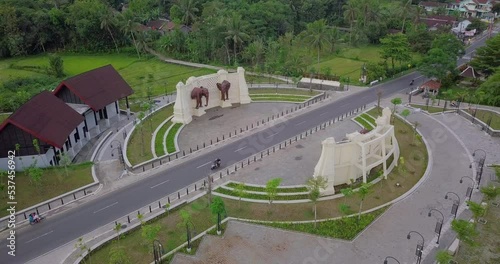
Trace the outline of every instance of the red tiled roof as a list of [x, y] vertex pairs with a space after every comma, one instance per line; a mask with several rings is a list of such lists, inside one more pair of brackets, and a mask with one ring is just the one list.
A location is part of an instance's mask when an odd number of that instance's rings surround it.
[[145, 25], [148, 27], [155, 30], [159, 30], [163, 28], [167, 22], [168, 21], [160, 20], [154, 20], [149, 22]]
[[471, 78], [478, 78], [479, 76], [479, 74], [475, 71], [473, 67], [469, 66], [467, 68], [460, 73], [460, 76]]
[[32, 98], [12, 114], [0, 127], [0, 132], [9, 124], [13, 125], [41, 140], [56, 147], [61, 148], [72, 131], [84, 120], [83, 116], [79, 114], [66, 104], [48, 91], [43, 91]]
[[445, 3], [431, 2], [425, 1], [423, 1], [419, 3], [420, 6], [429, 7], [435, 7], [446, 6], [446, 4]]
[[451, 20], [445, 19], [435, 18], [431, 16], [431, 17], [420, 18], [420, 22], [424, 23], [429, 27], [434, 27], [448, 25], [453, 25], [456, 20]]
[[439, 90], [441, 86], [442, 85], [438, 82], [434, 80], [429, 80], [420, 86], [420, 90], [421, 89], [425, 88], [429, 90]]
[[488, 0], [474, 0], [475, 3], [479, 4], [483, 4], [483, 5], [488, 3]]
[[81, 74], [67, 79], [60, 83], [53, 93], [57, 95], [65, 86], [78, 97], [83, 102], [89, 106], [95, 111], [102, 109], [109, 104], [132, 94], [133, 90], [115, 69], [110, 64]]

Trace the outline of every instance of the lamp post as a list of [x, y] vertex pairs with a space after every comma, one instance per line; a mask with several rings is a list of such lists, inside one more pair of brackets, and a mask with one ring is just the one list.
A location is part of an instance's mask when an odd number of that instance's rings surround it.
[[415, 233], [419, 235], [422, 239], [422, 243], [420, 244], [417, 243], [415, 255], [417, 256], [417, 264], [419, 264], [421, 263], [422, 253], [424, 247], [425, 241], [424, 237], [418, 232], [416, 231], [410, 231], [407, 235], [407, 239], [410, 239], [411, 237], [411, 233]]
[[395, 258], [391, 256], [387, 256], [384, 261], [384, 264], [388, 264], [388, 259], [392, 259], [398, 263], [399, 264], [401, 263]]
[[461, 178], [459, 182], [462, 184], [463, 183], [463, 179], [466, 178], [470, 179], [472, 182], [472, 187], [468, 186], [467, 189], [466, 194], [466, 198], [467, 196], [470, 202], [471, 199], [472, 191], [475, 185], [475, 181], [470, 177], [466, 176], [465, 176], [461, 177]]
[[442, 227], [444, 220], [444, 216], [442, 212], [438, 210], [433, 208], [428, 213], [428, 217], [432, 217], [431, 216], [432, 211], [434, 211], [438, 213], [442, 216], [442, 219], [438, 219], [437, 223], [436, 221], [435, 231], [438, 235], [437, 239], [436, 244], [439, 244], [440, 235], [441, 233]]
[[[192, 234], [190, 233], [194, 232], [192, 233], [196, 232], [195, 229], [194, 225], [191, 221], [187, 221], [186, 223], [187, 239], [187, 252], [190, 252], [191, 250], [191, 242]], [[190, 225], [192, 225], [193, 229], [192, 227], [193, 230], [190, 229]]]
[[459, 195], [453, 192], [447, 192], [445, 195], [445, 199], [448, 199], [448, 194], [453, 194], [457, 197], [458, 201], [458, 202], [455, 200], [453, 200], [452, 210], [451, 213], [454, 214], [454, 218], [456, 218], [456, 213], [457, 215], [458, 208], [460, 204], [460, 199]]
[[161, 258], [164, 252], [162, 244], [157, 240], [156, 239], [153, 241], [153, 245], [154, 263], [156, 264], [160, 264], [161, 262]]
[[[124, 172], [126, 170], [126, 166], [125, 165], [123, 153], [121, 145], [121, 144], [122, 143], [117, 140], [113, 140], [110, 145], [111, 149], [112, 147], [111, 156], [114, 157], [114, 151], [117, 150], [118, 150], [119, 159], [121, 164], [122, 164]], [[113, 144], [116, 143], [117, 143], [117, 148], [114, 148], [113, 150]]]

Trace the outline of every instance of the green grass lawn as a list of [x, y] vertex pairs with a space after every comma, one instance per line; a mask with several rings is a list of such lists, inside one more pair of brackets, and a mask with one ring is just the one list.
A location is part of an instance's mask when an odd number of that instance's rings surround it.
[[[308, 191], [307, 187], [296, 187], [292, 188], [278, 188], [278, 193], [285, 193], [302, 192], [306, 192]], [[244, 189], [248, 191], [255, 191], [262, 192], [266, 192], [265, 186], [259, 187], [261, 186], [254, 186], [244, 185]], [[238, 185], [238, 183], [234, 182], [230, 182], [225, 185], [232, 188], [236, 188]]]
[[340, 57], [337, 57], [332, 59], [311, 65], [309, 68], [314, 67], [317, 71], [321, 71], [322, 68], [327, 67], [331, 69], [332, 74], [343, 77], [349, 77], [352, 84], [357, 82], [360, 76], [361, 69], [364, 62]]
[[169, 153], [173, 153], [177, 150], [175, 146], [175, 137], [178, 131], [182, 125], [181, 123], [175, 123], [169, 131], [168, 136], [167, 134], [166, 142], [167, 152]]
[[[278, 195], [280, 196], [275, 196], [274, 200], [296, 200], [309, 199], [309, 195], [307, 194], [300, 194], [298, 195], [288, 195], [284, 196]], [[243, 194], [242, 198], [245, 198], [259, 200], [269, 200], [269, 198], [267, 194], [261, 194], [249, 193], [247, 192]], [[218, 188], [212, 192], [217, 193], [218, 193], [227, 195], [235, 197], [239, 197], [236, 191], [223, 188]]]
[[257, 94], [284, 94], [297, 95], [314, 96], [319, 94], [322, 93], [314, 90], [311, 91], [302, 89], [296, 89], [280, 88], [276, 89], [270, 88], [253, 88], [248, 90], [250, 95]]
[[[246, 82], [250, 84], [255, 84], [259, 83], [264, 84], [273, 84], [277, 83], [279, 84], [283, 84], [287, 83], [287, 82], [280, 79], [273, 78], [255, 75], [250, 75], [246, 74], [245, 77]], [[293, 82], [292, 81], [292, 79], [290, 77], [289, 83]]]
[[[438, 107], [422, 105], [410, 104], [411, 106], [415, 108], [419, 108], [423, 110], [428, 111], [430, 113], [434, 113], [443, 112], [443, 108], [442, 107]], [[447, 110], [449, 110], [448, 108]]]
[[369, 123], [360, 117], [359, 116], [355, 118], [354, 118], [357, 122], [361, 124], [364, 128], [365, 129], [370, 131], [373, 130], [374, 127]]
[[380, 56], [381, 46], [370, 45], [368, 46], [359, 47], [353, 48], [355, 47], [345, 49], [340, 52], [339, 56], [342, 57], [359, 61], [368, 62], [376, 62], [383, 61]]
[[156, 135], [155, 142], [155, 152], [158, 157], [165, 155], [164, 142], [163, 140], [166, 132], [168, 128], [173, 124], [171, 123], [173, 122], [169, 121], [162, 126]]
[[[490, 120], [491, 117], [491, 120], [490, 127], [491, 127], [496, 130], [500, 130], [500, 115], [496, 113], [491, 111], [478, 109], [476, 114], [476, 118], [480, 119], [482, 121], [487, 124]], [[472, 114], [473, 110], [474, 109], [469, 110], [469, 114], [473, 115]]]
[[298, 102], [303, 102], [310, 98], [308, 97], [293, 95], [285, 96], [287, 95], [276, 95], [269, 94], [265, 95], [250, 95], [251, 99], [254, 101], [279, 101]]
[[365, 113], [361, 114], [361, 117], [368, 121], [374, 128], [376, 125], [375, 119], [371, 116]]
[[[16, 193], [15, 197], [17, 202], [17, 211], [24, 209], [39, 203], [55, 197], [93, 182], [93, 178], [91, 174], [91, 163], [85, 163], [74, 165], [68, 167], [68, 175], [66, 175], [64, 168], [59, 167], [43, 169], [42, 179], [39, 188], [34, 184], [30, 183], [30, 177], [23, 172], [17, 172], [14, 180], [16, 188]], [[8, 212], [5, 210], [8, 208], [7, 203], [6, 191], [0, 195], [0, 217], [6, 216]], [[1, 180], [5, 185], [9, 179], [8, 179], [5, 175]]]
[[142, 121], [142, 126], [144, 137], [144, 154], [143, 152], [141, 130], [137, 126], [133, 132], [128, 143], [126, 155], [130, 163], [134, 165], [144, 162], [153, 158], [153, 155], [151, 151], [151, 144], [152, 136], [156, 128], [167, 118], [173, 115], [173, 104], [160, 109], [151, 116], [146, 119]]

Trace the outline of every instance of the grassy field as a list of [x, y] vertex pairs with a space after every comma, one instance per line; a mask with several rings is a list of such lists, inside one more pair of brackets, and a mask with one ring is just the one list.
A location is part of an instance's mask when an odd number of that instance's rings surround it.
[[436, 113], [443, 112], [443, 108], [441, 107], [430, 106], [422, 105], [410, 104], [412, 107], [421, 109], [429, 112], [430, 113]]
[[[269, 77], [254, 75], [250, 75], [246, 74], [245, 77], [246, 82], [250, 84], [255, 84], [259, 83], [264, 84], [284, 84], [288, 82], [279, 79]], [[289, 83], [293, 82], [292, 81], [292, 79], [290, 77]]]
[[[308, 191], [307, 187], [297, 187], [293, 188], [278, 188], [278, 193], [282, 193], [301, 192], [306, 192]], [[266, 192], [266, 190], [265, 186], [254, 186], [244, 185], [244, 190], [251, 191]], [[238, 183], [234, 182], [230, 182], [225, 185], [232, 188], [236, 188], [238, 185]]]
[[151, 116], [143, 120], [142, 126], [144, 137], [144, 154], [142, 148], [142, 141], [141, 130], [137, 126], [133, 132], [128, 143], [126, 155], [130, 163], [133, 165], [152, 159], [153, 155], [151, 151], [151, 142], [154, 131], [165, 119], [173, 115], [173, 104], [160, 109]]
[[[64, 68], [67, 78], [108, 64], [112, 64], [114, 68], [118, 71], [134, 90], [134, 95], [130, 96], [132, 101], [136, 98], [143, 98], [147, 96], [147, 89], [151, 87], [150, 91], [153, 96], [168, 93], [175, 91], [175, 87], [179, 81], [185, 82], [191, 76], [198, 76], [215, 73], [215, 70], [200, 68], [195, 68], [173, 64], [167, 64], [155, 58], [147, 58], [139, 60], [137, 57], [123, 54], [89, 55], [67, 54], [60, 54], [64, 62]], [[47, 54], [27, 57], [4, 60], [0, 61], [0, 80], [5, 81], [22, 77], [33, 77], [46, 75], [44, 72], [36, 69], [29, 70], [31, 66], [47, 67], [48, 63], [48, 59]]]
[[0, 124], [4, 122], [3, 121], [9, 117], [11, 113], [5, 114], [7, 113], [3, 113], [1, 114], [0, 115]]
[[165, 155], [164, 142], [163, 140], [166, 132], [168, 128], [173, 124], [171, 123], [173, 122], [169, 121], [162, 126], [156, 135], [155, 142], [155, 152], [158, 157]]
[[167, 152], [169, 153], [173, 153], [177, 150], [175, 146], [175, 137], [178, 131], [182, 125], [181, 123], [177, 123], [173, 125], [168, 134], [166, 140], [166, 144]]
[[[480, 119], [482, 121], [487, 124], [488, 124], [489, 121], [491, 117], [491, 120], [490, 127], [491, 127], [496, 130], [500, 130], [500, 115], [494, 112], [485, 110], [478, 109], [476, 114], [476, 118]], [[473, 110], [474, 109], [469, 110], [469, 114], [473, 115], [472, 114]]]
[[376, 124], [375, 119], [371, 116], [365, 113], [361, 114], [360, 116], [369, 122], [372, 126], [376, 126]]
[[[475, 246], [470, 246], [464, 243], [460, 243], [460, 249], [457, 254], [453, 259], [459, 263], [500, 263], [500, 226], [499, 222], [500, 216], [500, 208], [492, 206], [490, 204], [483, 218], [488, 221], [485, 225], [478, 223], [476, 229], [479, 234], [473, 241], [478, 244]], [[500, 204], [500, 199], [497, 195], [496, 202]]]
[[352, 84], [357, 82], [360, 76], [360, 72], [362, 67], [364, 63], [363, 61], [358, 61], [345, 58], [337, 57], [332, 59], [311, 65], [309, 68], [315, 67], [316, 71], [321, 71], [321, 69], [327, 67], [331, 69], [332, 74], [337, 75], [335, 76], [349, 77]]
[[[17, 211], [24, 209], [67, 192], [89, 184], [93, 182], [93, 178], [91, 174], [91, 163], [83, 163], [68, 167], [68, 176], [66, 176], [64, 168], [59, 168], [61, 167], [43, 169], [42, 179], [39, 187], [30, 182], [30, 178], [25, 172], [17, 172], [14, 180], [16, 187], [16, 193], [15, 197], [17, 202]], [[6, 191], [2, 191], [2, 195], [0, 195], [0, 217], [7, 216], [7, 202]], [[1, 180], [3, 184], [7, 184], [8, 177], [4, 176]]]
[[270, 88], [253, 88], [248, 90], [250, 95], [257, 94], [284, 94], [297, 95], [314, 96], [319, 94], [322, 93], [314, 90], [311, 91], [302, 89], [296, 89], [280, 88], [276, 89]]
[[359, 116], [355, 118], [354, 119], [363, 126], [363, 128], [370, 131], [373, 130], [374, 127], [369, 123], [360, 117]]

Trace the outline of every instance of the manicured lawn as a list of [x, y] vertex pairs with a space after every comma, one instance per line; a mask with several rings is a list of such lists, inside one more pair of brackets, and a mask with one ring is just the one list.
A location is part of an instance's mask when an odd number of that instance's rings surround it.
[[310, 98], [306, 97], [300, 96], [292, 96], [274, 95], [271, 94], [267, 95], [252, 95], [250, 96], [253, 101], [279, 101], [298, 102], [303, 102]]
[[1, 115], [0, 113], [0, 124], [3, 123], [4, 120], [8, 118], [11, 114], [9, 113], [10, 114], [6, 114], [2, 113]]
[[175, 123], [169, 131], [169, 132], [166, 139], [167, 152], [169, 153], [173, 153], [177, 150], [175, 146], [175, 137], [178, 131], [182, 125], [181, 123]]
[[[485, 123], [488, 124], [488, 123], [491, 117], [491, 121], [490, 125], [493, 129], [498, 130], [500, 130], [500, 115], [494, 112], [485, 110], [477, 109], [476, 117]], [[474, 109], [469, 110], [469, 114], [473, 115], [472, 114], [473, 110]]]
[[[287, 83], [287, 82], [280, 79], [255, 75], [251, 75], [247, 74], [246, 76], [245, 74], [245, 79], [248, 84], [254, 84], [258, 83], [265, 84], [273, 84], [277, 83], [280, 84]], [[292, 81], [292, 79], [290, 77], [289, 83], [293, 82]]]
[[[309, 195], [307, 194], [303, 194], [305, 195], [297, 195], [275, 196], [274, 200], [296, 200], [309, 199]], [[269, 200], [269, 198], [267, 194], [258, 194], [245, 192], [242, 198], [246, 198], [258, 200]], [[235, 197], [239, 197], [236, 191], [223, 188], [218, 188], [212, 192], [217, 193], [218, 193], [227, 195]]]
[[[142, 121], [142, 132], [140, 128], [136, 127], [133, 132], [128, 143], [126, 155], [132, 165], [138, 164], [145, 161], [152, 159], [153, 155], [151, 151], [151, 145], [152, 135], [157, 127], [167, 118], [173, 115], [173, 104], [160, 109], [151, 116]], [[143, 154], [142, 137], [143, 132], [144, 138], [144, 152]]]
[[158, 157], [165, 155], [164, 142], [163, 140], [166, 132], [168, 128], [172, 125], [171, 121], [168, 121], [162, 126], [156, 135], [155, 142], [155, 152]]
[[[486, 224], [477, 223], [476, 228], [479, 234], [473, 241], [478, 244], [472, 247], [464, 243], [460, 243], [460, 249], [457, 254], [453, 259], [459, 263], [500, 263], [500, 226], [499, 222], [500, 216], [500, 207], [495, 207], [489, 204], [484, 217], [481, 217], [488, 221]], [[500, 197], [497, 197], [495, 202], [500, 203]]]
[[321, 71], [322, 68], [327, 67], [331, 68], [331, 72], [337, 76], [348, 77], [350, 78], [351, 84], [355, 83], [359, 79], [362, 66], [365, 62], [344, 58], [337, 57], [330, 60], [321, 62], [319, 65], [316, 63], [310, 66], [309, 68], [314, 67], [317, 71]]
[[312, 91], [300, 89], [294, 89], [280, 88], [276, 89], [270, 88], [253, 88], [248, 90], [250, 95], [257, 94], [284, 94], [297, 95], [314, 96], [320, 94], [320, 92], [313, 90]]
[[[306, 192], [309, 190], [305, 187], [296, 187], [292, 188], [278, 188], [278, 193], [289, 193], [302, 192]], [[261, 186], [254, 186], [244, 185], [244, 189], [250, 191], [266, 192], [265, 186], [259, 187]], [[238, 183], [234, 182], [229, 182], [229, 183], [225, 185], [232, 188], [236, 188], [238, 185]]]
[[364, 128], [365, 129], [370, 131], [373, 130], [374, 127], [366, 121], [359, 116], [355, 118], [356, 121], [361, 124]]
[[[428, 106], [424, 105], [420, 105], [410, 104], [411, 106], [415, 108], [419, 108], [423, 110], [428, 111], [430, 113], [434, 113], [443, 112], [443, 108], [441, 107]], [[448, 108], [447, 110], [449, 110]]]
[[365, 113], [361, 114], [361, 117], [368, 121], [372, 126], [376, 126], [376, 123], [374, 118], [369, 115]]
[[[91, 163], [85, 163], [74, 165], [68, 167], [68, 175], [67, 177], [64, 168], [59, 168], [61, 167], [43, 169], [43, 172], [40, 186], [38, 187], [34, 184], [30, 183], [30, 177], [23, 172], [17, 172], [14, 180], [16, 188], [16, 192], [15, 196], [17, 203], [16, 211], [19, 211], [44, 201], [55, 197], [93, 182], [93, 178], [91, 174]], [[8, 208], [7, 203], [6, 191], [2, 191], [0, 198], [0, 217], [6, 216], [8, 212], [5, 210]], [[8, 178], [5, 176], [0, 180], [7, 185]]]
[[376, 62], [383, 61], [380, 56], [381, 48], [382, 47], [378, 46], [370, 45], [371, 46], [367, 46], [355, 48], [348, 48], [344, 50], [343, 49], [339, 55], [341, 57], [342, 57], [355, 60], [367, 62]]

